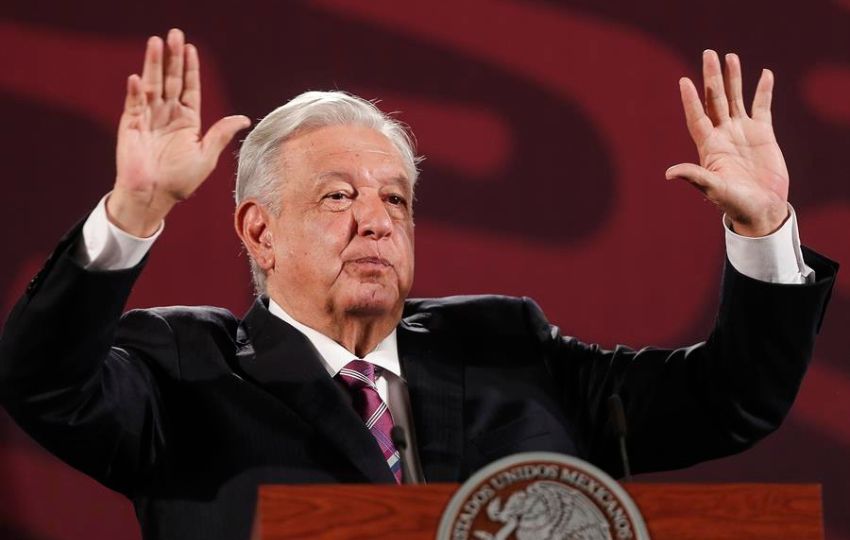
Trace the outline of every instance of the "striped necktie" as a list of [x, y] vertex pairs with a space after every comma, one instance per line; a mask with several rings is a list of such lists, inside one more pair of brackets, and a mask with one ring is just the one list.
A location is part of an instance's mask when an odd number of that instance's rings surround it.
[[375, 382], [375, 369], [374, 365], [366, 361], [355, 359], [342, 368], [338, 374], [339, 379], [347, 386], [352, 397], [354, 409], [360, 416], [371, 433], [378, 443], [389, 467], [396, 479], [397, 483], [402, 484], [402, 471], [399, 453], [391, 439], [390, 433], [394, 425], [392, 416], [387, 406], [378, 394]]

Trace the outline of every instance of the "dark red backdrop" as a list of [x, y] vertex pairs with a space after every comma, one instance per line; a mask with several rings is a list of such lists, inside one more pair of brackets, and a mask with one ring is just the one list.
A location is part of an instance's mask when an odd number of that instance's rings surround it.
[[[695, 157], [680, 114], [677, 78], [697, 75], [702, 48], [740, 52], [750, 90], [762, 65], [776, 72], [774, 121], [792, 176], [792, 200], [799, 215], [804, 242], [843, 262], [850, 259], [850, 1], [667, 2], [519, 1], [424, 2], [413, 6], [398, 1], [230, 2], [197, 3], [151, 0], [133, 6], [98, 0], [85, 2], [22, 2], [5, 6], [0, 28], [0, 115], [4, 120], [4, 198], [0, 229], [6, 254], [0, 267], [0, 314], [4, 315], [61, 233], [91, 208], [112, 183], [114, 134], [126, 75], [139, 68], [145, 37], [180, 25], [199, 46], [203, 64], [206, 120], [236, 111], [257, 118], [302, 90], [341, 88], [381, 101], [415, 129], [426, 160], [417, 199], [417, 295], [488, 292], [532, 295], [565, 332], [610, 346], [616, 343], [674, 345], [700, 340], [711, 323], [723, 253], [719, 213], [687, 186], [663, 181], [665, 167]], [[748, 453], [683, 471], [643, 478], [688, 481], [776, 481], [823, 482], [829, 538], [850, 540], [850, 518], [845, 513], [850, 496], [850, 369], [841, 339], [850, 321], [850, 280], [840, 278], [802, 394], [782, 430]], [[173, 214], [132, 299], [132, 306], [208, 303], [242, 312], [251, 301], [246, 261], [231, 229], [233, 159], [227, 155], [200, 194]], [[0, 412], [0, 537], [16, 539], [138, 538], [129, 503], [46, 455]]]

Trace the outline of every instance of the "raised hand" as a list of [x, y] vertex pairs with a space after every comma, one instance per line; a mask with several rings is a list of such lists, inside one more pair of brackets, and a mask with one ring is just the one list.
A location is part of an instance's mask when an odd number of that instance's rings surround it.
[[671, 166], [666, 173], [667, 179], [682, 178], [704, 193], [707, 198], [716, 204], [729, 216], [737, 233], [748, 236], [764, 236], [778, 229], [788, 216], [787, 200], [789, 180], [785, 162], [774, 135], [770, 110], [774, 78], [770, 70], [763, 70], [757, 86], [750, 116], [743, 103], [741, 65], [737, 54], [727, 54], [725, 58], [725, 78], [716, 52], [707, 49], [703, 56], [703, 70], [705, 101], [703, 105], [692, 81], [687, 78], [680, 79], [680, 92], [689, 131], [698, 151], [701, 165], [686, 163]]
[[251, 125], [246, 116], [231, 116], [220, 119], [202, 137], [200, 116], [201, 106], [201, 91], [198, 52], [193, 45], [184, 43], [184, 33], [176, 28], [168, 32], [166, 43], [158, 37], [148, 39], [142, 75], [133, 74], [128, 78], [125, 105], [119, 124], [116, 155], [117, 171], [115, 186], [107, 202], [107, 212], [111, 221], [126, 231], [137, 236], [148, 236], [155, 232], [161, 221], [176, 203], [189, 197], [212, 172], [222, 151], [238, 131]]

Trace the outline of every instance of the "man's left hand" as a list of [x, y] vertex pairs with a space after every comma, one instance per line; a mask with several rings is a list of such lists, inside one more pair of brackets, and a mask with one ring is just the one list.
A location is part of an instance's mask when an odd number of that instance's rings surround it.
[[689, 131], [699, 153], [700, 164], [682, 163], [669, 168], [666, 173], [667, 179], [682, 178], [701, 191], [727, 214], [738, 234], [755, 237], [769, 234], [779, 229], [789, 214], [787, 204], [789, 182], [787, 168], [774, 134], [770, 110], [774, 77], [770, 70], [763, 70], [753, 100], [751, 115], [748, 115], [743, 102], [741, 64], [737, 54], [726, 54], [725, 59], [725, 75], [721, 69], [720, 60], [716, 52], [708, 50], [703, 53], [703, 69], [705, 104], [701, 103], [693, 82], [687, 78], [680, 79], [680, 92]]

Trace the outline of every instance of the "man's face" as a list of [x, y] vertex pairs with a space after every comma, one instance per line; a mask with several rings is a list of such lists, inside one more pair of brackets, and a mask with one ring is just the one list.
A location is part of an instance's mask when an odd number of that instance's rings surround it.
[[412, 285], [414, 260], [413, 247], [412, 189], [399, 153], [385, 136], [369, 128], [349, 125], [319, 128], [294, 137], [283, 144], [281, 155], [282, 185], [279, 217], [271, 219], [270, 230], [273, 238], [274, 264], [267, 276], [268, 294], [298, 320], [311, 325], [351, 315], [373, 317], [390, 316], [399, 320], [404, 301]]

